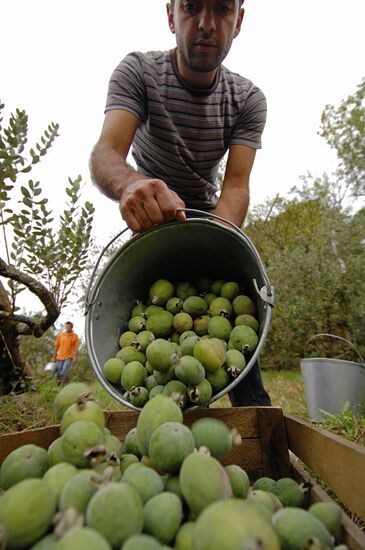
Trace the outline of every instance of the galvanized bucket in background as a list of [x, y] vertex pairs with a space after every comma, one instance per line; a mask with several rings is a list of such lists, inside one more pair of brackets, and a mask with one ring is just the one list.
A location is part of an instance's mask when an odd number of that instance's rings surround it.
[[349, 341], [344, 338], [330, 334], [319, 334], [312, 337], [306, 342], [305, 351], [308, 344], [315, 339], [322, 337], [327, 337], [336, 338], [345, 342], [355, 351], [361, 362], [354, 362], [340, 359], [330, 358], [321, 358], [315, 357], [302, 359], [300, 364], [302, 373], [307, 404], [307, 409], [309, 417], [313, 420], [320, 420], [326, 418], [326, 414], [322, 411], [333, 414], [340, 414], [346, 402], [348, 403], [349, 409], [355, 413], [362, 414], [365, 404], [365, 367], [364, 360], [354, 345]]
[[149, 230], [133, 236], [116, 251], [94, 282], [96, 271], [101, 258], [97, 262], [87, 292], [85, 334], [86, 345], [92, 368], [97, 378], [104, 388], [119, 402], [132, 409], [140, 410], [123, 397], [123, 390], [105, 379], [102, 369], [105, 361], [117, 354], [119, 338], [122, 331], [126, 330], [131, 311], [137, 300], [145, 299], [150, 285], [159, 278], [166, 278], [172, 281], [192, 281], [202, 276], [238, 282], [255, 302], [259, 329], [259, 343], [243, 372], [223, 390], [214, 396], [211, 401], [215, 401], [229, 391], [247, 375], [260, 354], [269, 329], [274, 293], [259, 255], [250, 239], [235, 225], [222, 218], [196, 210], [186, 209], [186, 213], [196, 217], [190, 217], [184, 222], [173, 222], [155, 226]]

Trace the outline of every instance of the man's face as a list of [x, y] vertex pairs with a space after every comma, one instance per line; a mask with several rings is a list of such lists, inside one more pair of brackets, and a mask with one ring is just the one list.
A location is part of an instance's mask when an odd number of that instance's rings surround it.
[[239, 34], [244, 11], [239, 8], [239, 0], [200, 0], [191, 2], [184, 0], [175, 0], [174, 11], [168, 3], [167, 7], [170, 30], [176, 34], [176, 41], [179, 54], [183, 62], [191, 71], [204, 73], [214, 71], [222, 62], [229, 52], [233, 39]]
[[67, 323], [66, 322], [65, 327], [66, 332], [72, 332], [73, 327], [71, 323]]

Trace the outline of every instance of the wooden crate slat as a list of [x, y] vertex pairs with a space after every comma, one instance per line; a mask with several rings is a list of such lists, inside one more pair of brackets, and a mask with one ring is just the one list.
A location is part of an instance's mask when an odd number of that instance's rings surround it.
[[289, 477], [291, 473], [290, 463], [289, 459], [288, 446], [282, 409], [280, 408], [275, 409], [262, 407], [257, 409], [259, 436], [261, 445], [263, 468], [265, 476], [275, 479], [282, 477]]
[[365, 519], [365, 447], [355, 444], [329, 432], [320, 430], [304, 420], [286, 414], [285, 419], [289, 449], [311, 469], [312, 469], [323, 482], [330, 486], [339, 499], [355, 514]]
[[0, 436], [0, 465], [8, 454], [20, 446], [28, 444], [34, 444], [46, 449], [60, 434], [58, 425], [48, 427], [22, 431]]

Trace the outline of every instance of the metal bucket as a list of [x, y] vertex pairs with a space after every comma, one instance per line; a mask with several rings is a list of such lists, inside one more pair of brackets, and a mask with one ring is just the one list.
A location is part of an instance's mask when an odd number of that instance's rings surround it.
[[[119, 402], [132, 409], [140, 410], [123, 397], [123, 391], [105, 379], [102, 368], [106, 360], [114, 356], [119, 349], [119, 336], [126, 329], [131, 310], [138, 300], [145, 299], [152, 283], [159, 278], [166, 278], [173, 281], [191, 281], [202, 276], [238, 282], [249, 296], [254, 300], [259, 324], [259, 343], [246, 368], [232, 383], [219, 393], [213, 396], [211, 401], [215, 401], [229, 391], [247, 375], [260, 353], [269, 329], [274, 293], [258, 253], [250, 239], [235, 225], [214, 215], [195, 210], [186, 209], [187, 214], [201, 217], [190, 217], [184, 222], [173, 222], [155, 226], [149, 230], [131, 237], [110, 259], [94, 283], [95, 273], [101, 258], [97, 262], [87, 291], [85, 335], [86, 345], [92, 368], [97, 378], [104, 388]], [[121, 232], [112, 242], [124, 232]]]
[[309, 339], [306, 344], [319, 337], [330, 337], [339, 339], [344, 341], [354, 349], [360, 359], [360, 363], [332, 358], [318, 358], [318, 357], [302, 359], [300, 365], [304, 383], [304, 388], [307, 401], [307, 409], [309, 417], [313, 420], [318, 420], [326, 418], [325, 412], [332, 414], [340, 414], [346, 402], [350, 410], [358, 414], [362, 413], [365, 403], [365, 365], [363, 359], [353, 344], [347, 340], [341, 337], [329, 334], [318, 334]]

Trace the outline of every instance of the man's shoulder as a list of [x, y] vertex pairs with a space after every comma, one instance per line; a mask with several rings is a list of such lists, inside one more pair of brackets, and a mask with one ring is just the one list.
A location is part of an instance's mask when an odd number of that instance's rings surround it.
[[249, 97], [254, 97], [258, 99], [264, 99], [265, 96], [262, 90], [248, 78], [240, 74], [233, 71], [222, 65], [221, 70], [221, 81], [223, 85], [228, 91], [234, 95], [239, 94], [239, 95], [243, 94], [246, 100]]
[[161, 51], [156, 50], [152, 51], [143, 52], [139, 51], [134, 51], [129, 53], [125, 56], [124, 60], [131, 60], [133, 59], [138, 61], [142, 64], [149, 64], [151, 65], [165, 63], [169, 61], [170, 57], [170, 51]]

